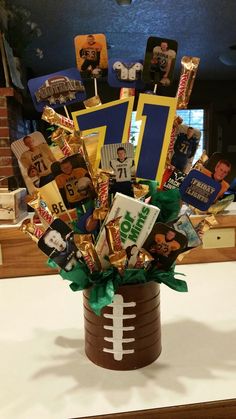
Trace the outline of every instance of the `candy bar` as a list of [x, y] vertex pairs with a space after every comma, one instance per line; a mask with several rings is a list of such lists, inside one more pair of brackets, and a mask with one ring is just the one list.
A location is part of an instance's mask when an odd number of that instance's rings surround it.
[[192, 90], [193, 86], [200, 60], [200, 59], [201, 58], [184, 56], [181, 61], [181, 74], [178, 88], [177, 93], [177, 109], [186, 109], [188, 105], [189, 100]]
[[[153, 226], [160, 211], [159, 208], [149, 205], [130, 197], [117, 193], [114, 198], [112, 207], [105, 220], [104, 225], [114, 218], [121, 217], [120, 226], [121, 241], [124, 249], [131, 246], [136, 246], [136, 250], [129, 260], [129, 267], [132, 267], [135, 262], [136, 262], [137, 254], [152, 229]], [[103, 258], [109, 254], [109, 249], [106, 237], [106, 231], [104, 226], [100, 232], [95, 247], [103, 268], [109, 267], [109, 264], [105, 258]]]
[[45, 106], [41, 117], [44, 121], [48, 122], [48, 123], [56, 125], [72, 133], [74, 130], [74, 125], [73, 121], [66, 117], [57, 113], [51, 108], [47, 106]]

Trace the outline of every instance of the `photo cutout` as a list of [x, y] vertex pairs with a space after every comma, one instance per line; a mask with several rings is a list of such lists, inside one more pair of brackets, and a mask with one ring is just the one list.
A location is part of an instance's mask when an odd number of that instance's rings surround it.
[[122, 88], [123, 87], [131, 88], [140, 89], [140, 90], [144, 88], [144, 83], [141, 78], [142, 78], [143, 64], [143, 60], [135, 59], [131, 61], [124, 60], [120, 59], [109, 59], [108, 74], [108, 82], [110, 86]]
[[143, 73], [142, 78], [144, 82], [148, 83], [152, 83], [156, 84], [159, 83], [164, 86], [169, 86], [173, 79], [174, 69], [175, 65], [178, 46], [177, 42], [174, 40], [163, 38], [153, 37], [149, 37], [147, 43], [145, 55]]
[[74, 154], [54, 163], [52, 166], [52, 172], [59, 190], [64, 202], [66, 208], [73, 208], [82, 204], [89, 199], [94, 198], [96, 194], [94, 189], [90, 175], [89, 175], [86, 163], [83, 157], [79, 154]]
[[107, 75], [108, 63], [108, 58], [106, 38], [104, 34], [88, 34], [86, 35], [79, 35], [74, 38], [76, 58], [77, 67], [80, 72], [83, 79], [94, 78], [98, 78], [103, 77]]
[[212, 155], [202, 168], [201, 172], [209, 176], [220, 184], [221, 187], [218, 196], [217, 194], [217, 199], [222, 198], [225, 192], [229, 190], [236, 178], [236, 153], [221, 153], [217, 152], [212, 154]]
[[47, 106], [54, 108], [65, 106], [84, 100], [86, 96], [85, 88], [81, 80], [81, 76], [79, 71], [75, 68], [70, 68], [58, 72], [35, 78], [29, 80], [28, 85], [35, 109], [39, 112], [43, 112], [44, 107]]
[[169, 178], [165, 181], [162, 188], [163, 190], [178, 189], [182, 183], [186, 176], [186, 174], [180, 171], [176, 170], [174, 170], [171, 174]]
[[201, 131], [191, 126], [183, 125], [185, 124], [179, 124], [174, 144], [173, 154], [171, 160], [171, 164], [178, 170], [184, 173], [188, 173], [191, 169], [195, 154], [198, 148], [201, 136]]
[[76, 246], [74, 240], [74, 234], [72, 230], [60, 219], [55, 219], [50, 226], [41, 237], [38, 242], [38, 246], [40, 250], [53, 260], [57, 265], [66, 271], [71, 271], [75, 267], [82, 256], [80, 252]]
[[216, 200], [221, 189], [221, 185], [219, 181], [214, 180], [211, 176], [203, 173], [197, 170], [193, 169], [189, 173], [184, 180], [179, 189], [182, 200], [186, 203], [202, 211], [207, 211], [208, 209], [213, 203]]
[[111, 177], [111, 188], [110, 192], [113, 194], [119, 192], [129, 196], [133, 196], [133, 191], [132, 184], [135, 179], [135, 174], [136, 172], [134, 160], [134, 146], [130, 143], [118, 143], [116, 144], [111, 144], [103, 146], [101, 150], [101, 165], [102, 169], [112, 170], [113, 174]]
[[34, 133], [28, 134], [22, 138], [17, 140], [12, 143], [11, 148], [13, 152], [18, 160], [19, 166], [26, 185], [29, 192], [30, 193], [36, 192], [37, 188], [41, 187], [45, 185], [53, 180], [53, 175], [51, 170], [51, 166], [56, 160], [47, 143], [43, 135], [40, 132], [36, 131]]
[[187, 247], [189, 248], [193, 248], [198, 246], [202, 244], [202, 242], [193, 225], [188, 215], [187, 214], [183, 214], [176, 220], [168, 224], [171, 226], [177, 231], [183, 234], [187, 237]]
[[174, 262], [179, 254], [184, 251], [187, 246], [188, 240], [186, 236], [168, 225], [163, 223], [156, 223], [153, 228], [152, 232], [148, 237], [143, 246], [151, 255], [154, 259], [154, 265], [161, 269], [168, 270]]

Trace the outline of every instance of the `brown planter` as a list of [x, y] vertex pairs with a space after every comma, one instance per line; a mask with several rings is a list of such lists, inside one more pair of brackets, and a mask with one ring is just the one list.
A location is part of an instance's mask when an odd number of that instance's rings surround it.
[[117, 291], [113, 303], [103, 309], [101, 315], [97, 316], [91, 309], [88, 302], [89, 294], [89, 290], [83, 291], [84, 305], [85, 348], [86, 356], [95, 364], [108, 369], [119, 370], [131, 370], [143, 367], [155, 361], [159, 356], [161, 352], [161, 335], [160, 312], [160, 285], [154, 282], [150, 282], [143, 284], [121, 286]]

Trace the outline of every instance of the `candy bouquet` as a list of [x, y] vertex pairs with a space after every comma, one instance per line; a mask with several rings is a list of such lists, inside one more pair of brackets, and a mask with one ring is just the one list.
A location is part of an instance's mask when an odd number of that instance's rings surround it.
[[[73, 291], [84, 291], [85, 349], [88, 356], [93, 362], [106, 368], [119, 369], [132, 369], [141, 367], [154, 361], [161, 353], [160, 319], [160, 291], [159, 284], [163, 283], [173, 289], [182, 292], [187, 292], [187, 284], [175, 271], [175, 262], [192, 249], [200, 245], [203, 233], [215, 223], [213, 215], [207, 217], [195, 227], [189, 216], [196, 210], [205, 213], [212, 206], [217, 214], [216, 203], [226, 189], [226, 184], [219, 183], [202, 170], [207, 159], [204, 154], [193, 167], [192, 160], [199, 141], [197, 130], [191, 127], [185, 127], [174, 110], [186, 108], [188, 103], [199, 62], [197, 57], [183, 57], [181, 74], [176, 98], [163, 97], [155, 95], [157, 87], [170, 85], [171, 73], [158, 75], [157, 67], [159, 50], [164, 48], [167, 41], [152, 37], [148, 43], [144, 67], [140, 60], [129, 65], [120, 60], [112, 61], [108, 79], [111, 85], [126, 87], [126, 95], [119, 100], [103, 105], [97, 93], [97, 79], [106, 72], [106, 55], [102, 59], [100, 72], [97, 58], [96, 66], [86, 54], [96, 42], [96, 50], [102, 58], [102, 36], [95, 42], [93, 35], [89, 35], [87, 40], [82, 40], [81, 54], [77, 50], [77, 66], [81, 73], [94, 78], [95, 96], [85, 100], [85, 92], [79, 71], [71, 69], [29, 81], [29, 86], [34, 104], [52, 131], [50, 148], [40, 132], [34, 132], [13, 143], [12, 148], [17, 158], [29, 192], [28, 203], [35, 211], [34, 217], [23, 221], [21, 228], [48, 257], [48, 265], [57, 270]], [[151, 94], [140, 94], [137, 109], [137, 119], [142, 120], [141, 132], [136, 148], [128, 141], [135, 83], [140, 87], [142, 70], [144, 82], [148, 82], [153, 77], [154, 88]], [[84, 110], [73, 112], [71, 120], [66, 104], [84, 100]], [[171, 50], [171, 60], [175, 61], [177, 46], [175, 41], [168, 40]], [[67, 116], [57, 113], [54, 108], [63, 106]], [[229, 197], [224, 202], [221, 208], [226, 207], [230, 201]], [[150, 65], [150, 52], [153, 48], [153, 57]], [[187, 204], [183, 210], [183, 201]]]

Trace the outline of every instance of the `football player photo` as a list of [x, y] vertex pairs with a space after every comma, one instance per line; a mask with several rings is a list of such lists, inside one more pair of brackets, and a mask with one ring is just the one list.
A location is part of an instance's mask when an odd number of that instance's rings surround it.
[[38, 187], [42, 187], [53, 180], [53, 175], [51, 169], [52, 165], [56, 160], [52, 152], [43, 135], [40, 132], [36, 131], [34, 133], [28, 134], [22, 138], [13, 142], [11, 146], [13, 152], [18, 160], [20, 169], [25, 182], [29, 193], [32, 193], [36, 191]]
[[76, 246], [74, 242], [73, 232], [61, 219], [55, 219], [39, 240], [38, 245], [39, 249], [52, 259], [56, 264], [66, 271], [71, 271], [75, 267], [82, 256], [81, 252], [79, 250]]
[[114, 193], [119, 192], [129, 196], [133, 196], [133, 191], [132, 184], [135, 179], [135, 173], [134, 152], [134, 148], [132, 144], [128, 143], [117, 143], [103, 146], [101, 150], [101, 164], [103, 169], [109, 170], [113, 172], [112, 178], [111, 193], [116, 194]]
[[69, 208], [73, 208], [79, 205], [90, 198], [95, 196], [94, 188], [83, 157], [78, 154], [74, 154], [76, 155], [69, 156], [57, 162], [52, 165], [52, 171], [54, 175], [56, 182], [66, 207]]
[[108, 66], [108, 60], [107, 51], [106, 38], [104, 34], [90, 34], [86, 35], [80, 35], [76, 36], [74, 40], [75, 44], [76, 57], [77, 67], [81, 74], [82, 78], [99, 78], [106, 75]]
[[154, 259], [154, 265], [161, 269], [169, 269], [176, 259], [179, 253], [183, 252], [186, 248], [188, 240], [186, 236], [168, 225], [163, 223], [156, 223], [151, 233], [148, 237], [146, 241], [143, 246], [151, 255]]
[[155, 84], [159, 83], [164, 86], [169, 86], [173, 78], [173, 74], [174, 70], [178, 45], [176, 41], [168, 39], [153, 37], [149, 37], [147, 43], [144, 64], [143, 73], [142, 77], [144, 82], [150, 83], [150, 82]]

